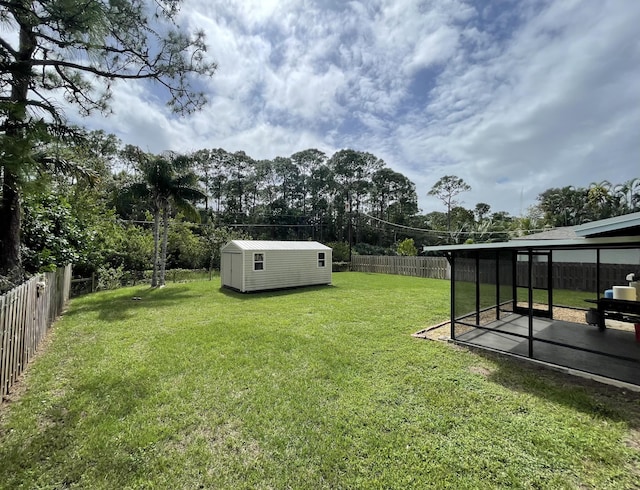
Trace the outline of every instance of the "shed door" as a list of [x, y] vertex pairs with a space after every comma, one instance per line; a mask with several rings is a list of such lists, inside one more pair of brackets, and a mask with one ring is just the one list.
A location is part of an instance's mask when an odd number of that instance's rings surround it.
[[242, 287], [242, 254], [225, 252], [223, 261], [224, 261], [222, 284], [240, 290]]
[[240, 290], [242, 289], [242, 277], [243, 273], [242, 269], [243, 265], [242, 254], [230, 254], [231, 261], [230, 274], [230, 283], [231, 287]]

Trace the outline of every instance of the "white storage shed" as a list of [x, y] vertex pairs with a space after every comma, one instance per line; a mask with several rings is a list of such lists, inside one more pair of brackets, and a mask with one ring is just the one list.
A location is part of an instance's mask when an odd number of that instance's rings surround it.
[[315, 285], [332, 284], [332, 249], [318, 242], [306, 241], [271, 241], [249, 240], [234, 240], [221, 247], [221, 278], [222, 286], [243, 292], [250, 292]]

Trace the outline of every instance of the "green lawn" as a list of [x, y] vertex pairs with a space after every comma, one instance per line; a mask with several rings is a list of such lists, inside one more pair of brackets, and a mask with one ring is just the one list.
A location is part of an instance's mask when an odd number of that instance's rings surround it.
[[[584, 300], [597, 300], [597, 293], [593, 292], [556, 289], [552, 289], [553, 304], [557, 307], [566, 307], [585, 310], [595, 306]], [[476, 287], [475, 282], [460, 281], [456, 282], [456, 317], [475, 312], [476, 306]], [[496, 306], [496, 286], [492, 284], [480, 284], [480, 309]], [[533, 289], [533, 302], [542, 305], [548, 305], [548, 290]], [[501, 285], [501, 302], [512, 301], [513, 297], [513, 290], [511, 285]], [[529, 293], [529, 288], [519, 287], [517, 291], [517, 301], [528, 305]]]
[[334, 286], [247, 295], [221, 291], [218, 280], [169, 285], [160, 291], [139, 287], [99, 293], [73, 300], [67, 314], [55, 325], [52, 343], [27, 371], [23, 396], [0, 409], [0, 488], [158, 488], [162, 489], [227, 488], [503, 488], [637, 488], [640, 477], [640, 395], [533, 368], [521, 362], [455, 348], [450, 345], [411, 338], [411, 333], [446, 319], [449, 309], [448, 281], [358, 273], [334, 273]]

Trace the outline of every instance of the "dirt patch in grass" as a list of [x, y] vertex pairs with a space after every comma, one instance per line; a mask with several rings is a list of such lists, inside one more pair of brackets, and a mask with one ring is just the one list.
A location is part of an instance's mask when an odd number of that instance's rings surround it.
[[469, 369], [470, 373], [477, 374], [486, 378], [488, 378], [493, 372], [493, 370], [483, 366], [471, 366]]
[[625, 441], [628, 446], [636, 450], [640, 451], [640, 430], [631, 430], [628, 439]]
[[[446, 321], [439, 324], [425, 328], [413, 334], [414, 337], [432, 340], [450, 340], [451, 323], [450, 321]], [[496, 315], [495, 308], [491, 308], [480, 313], [480, 325], [485, 325], [495, 320]], [[474, 329], [474, 327], [460, 324], [456, 324], [456, 335], [460, 335]], [[460, 320], [468, 320], [469, 323], [475, 323], [476, 319], [475, 313], [462, 318]], [[511, 314], [503, 311], [501, 314], [503, 318]]]
[[412, 335], [413, 337], [426, 339], [433, 340], [448, 340], [450, 337], [450, 327], [451, 323], [447, 321], [421, 330], [417, 332]]

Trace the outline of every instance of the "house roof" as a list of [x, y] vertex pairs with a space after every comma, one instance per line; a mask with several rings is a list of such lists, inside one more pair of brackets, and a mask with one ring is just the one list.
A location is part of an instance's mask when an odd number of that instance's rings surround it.
[[568, 226], [518, 238], [507, 242], [469, 244], [471, 245], [447, 245], [431, 247], [423, 247], [423, 252], [448, 252], [458, 250], [532, 249], [560, 249], [608, 247], [620, 246], [621, 247], [640, 246], [640, 213], [632, 213], [596, 221], [578, 226]]
[[262, 251], [269, 250], [332, 250], [331, 248], [315, 241], [277, 241], [255, 240], [232, 240], [223, 247], [223, 249], [232, 244], [243, 250], [258, 250]]
[[640, 235], [640, 212], [639, 212], [591, 222], [576, 226], [560, 227], [525, 236], [514, 238], [511, 240], [539, 240], [572, 239], [580, 237], [630, 236], [636, 235]]
[[423, 247], [423, 252], [437, 252], [477, 250], [514, 249], [519, 249], [523, 250], [532, 249], [562, 249], [624, 247], [640, 247], [638, 237], [629, 236], [631, 237], [613, 237], [581, 238], [558, 240], [515, 240], [507, 242], [472, 244], [464, 244], [441, 246], [433, 246]]
[[575, 227], [571, 226], [569, 227], [563, 227], [555, 228], [541, 232], [523, 236], [517, 237], [512, 239], [512, 241], [529, 240], [560, 240], [573, 239], [577, 238]]
[[577, 236], [586, 237], [605, 236], [636, 235], [640, 235], [640, 212], [638, 212], [583, 224], [575, 227], [575, 232]]
[[611, 247], [640, 247], [640, 212], [592, 222], [574, 227], [563, 227], [536, 234], [523, 237], [506, 242], [423, 247], [423, 252], [436, 252], [478, 250], [513, 249], [565, 249]]

